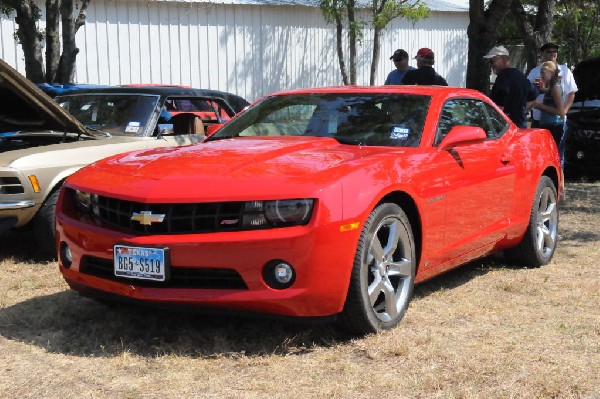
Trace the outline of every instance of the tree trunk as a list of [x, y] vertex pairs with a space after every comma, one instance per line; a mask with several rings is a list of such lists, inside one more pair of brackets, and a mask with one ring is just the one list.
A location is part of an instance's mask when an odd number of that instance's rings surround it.
[[527, 57], [527, 73], [538, 64], [539, 58], [539, 49], [543, 44], [551, 41], [553, 26], [553, 12], [555, 8], [555, 0], [539, 0], [537, 13], [535, 19], [535, 26], [532, 26], [527, 17], [527, 14], [522, 4], [521, 0], [513, 0], [510, 6], [511, 12], [517, 23], [516, 24], [524, 41]]
[[75, 39], [78, 29], [85, 24], [87, 8], [91, 0], [82, 0], [77, 18], [75, 18], [75, 9], [73, 0], [62, 0], [60, 8], [62, 24], [62, 34], [63, 50], [60, 59], [57, 74], [57, 80], [61, 83], [73, 83], [75, 74], [76, 62], [76, 58], [79, 51], [76, 45]]
[[37, 29], [36, 22], [38, 19], [39, 9], [33, 0], [20, 1], [15, 8], [16, 14], [15, 21], [19, 26], [16, 32], [24, 53], [26, 77], [32, 81], [38, 83], [44, 82], [44, 76], [42, 52], [41, 39], [41, 35]]
[[371, 66], [370, 71], [370, 77], [369, 84], [374, 87], [375, 84], [375, 77], [380, 56], [380, 47], [381, 35], [382, 29], [376, 26], [374, 27], [373, 44], [373, 49]]
[[468, 39], [468, 58], [466, 84], [468, 88], [475, 89], [487, 94], [489, 91], [489, 83], [490, 69], [486, 59], [482, 58], [496, 43], [498, 27], [508, 12], [512, 0], [492, 0], [487, 10], [485, 9], [484, 0], [469, 0], [470, 5], [469, 10], [470, 22], [467, 31]]
[[[348, 75], [344, 59], [343, 44], [343, 26], [339, 12], [335, 14], [336, 32], [336, 45], [338, 60], [343, 81], [344, 86], [349, 84]], [[334, 0], [334, 4], [337, 9], [337, 0]]]
[[356, 68], [357, 39], [357, 30], [358, 28], [355, 19], [355, 0], [348, 0], [347, 5], [349, 36], [349, 65], [350, 85], [357, 85]]
[[56, 79], [60, 83], [74, 83], [74, 78], [76, 57], [79, 51], [75, 42], [75, 27], [74, 6], [73, 0], [62, 0], [61, 3], [60, 8], [62, 24], [62, 36], [63, 50], [60, 59]]
[[58, 67], [60, 54], [59, 15], [60, 15], [59, 4], [60, 0], [46, 0], [46, 78], [46, 82], [54, 82], [55, 80]]

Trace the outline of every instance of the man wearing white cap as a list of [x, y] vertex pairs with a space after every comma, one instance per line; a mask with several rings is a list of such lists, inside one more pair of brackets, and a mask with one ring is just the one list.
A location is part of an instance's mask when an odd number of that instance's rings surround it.
[[509, 52], [504, 46], [498, 46], [493, 48], [484, 56], [488, 61], [492, 70], [497, 76], [491, 91], [490, 97], [507, 115], [512, 120], [514, 124], [521, 128], [527, 127], [526, 108], [528, 102], [534, 101], [538, 94], [537, 89], [527, 79], [523, 73], [517, 69], [510, 66]]

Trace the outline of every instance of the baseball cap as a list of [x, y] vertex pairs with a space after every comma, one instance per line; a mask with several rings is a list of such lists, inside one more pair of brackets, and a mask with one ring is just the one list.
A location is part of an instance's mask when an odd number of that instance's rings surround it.
[[503, 46], [496, 46], [498, 47], [494, 47], [485, 55], [482, 57], [485, 58], [490, 59], [497, 56], [509, 56], [509, 53], [507, 49]]
[[397, 49], [390, 58], [390, 60], [398, 61], [402, 59], [407, 58], [409, 57], [407, 52], [405, 50], [401, 49]]
[[431, 49], [427, 48], [422, 48], [418, 50], [417, 54], [414, 58], [414, 59], [421, 58], [425, 58], [433, 60], [434, 58], [434, 53]]
[[549, 48], [556, 48], [558, 51], [559, 45], [549, 42], [541, 46], [539, 50], [542, 51], [543, 51]]

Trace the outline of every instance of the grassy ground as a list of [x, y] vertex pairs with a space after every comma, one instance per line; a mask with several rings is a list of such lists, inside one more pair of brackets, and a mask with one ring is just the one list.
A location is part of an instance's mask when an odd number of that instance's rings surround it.
[[30, 235], [23, 233], [2, 237], [0, 244], [0, 397], [5, 398], [306, 398], [600, 398], [600, 210], [600, 183], [568, 183], [568, 201], [561, 211], [559, 248], [552, 263], [536, 270], [509, 266], [497, 255], [470, 264], [415, 287], [415, 296], [404, 320], [396, 329], [382, 334], [351, 340], [328, 325], [294, 324], [268, 320], [199, 315], [133, 307], [110, 308], [71, 293], [59, 275], [56, 263], [36, 258]]

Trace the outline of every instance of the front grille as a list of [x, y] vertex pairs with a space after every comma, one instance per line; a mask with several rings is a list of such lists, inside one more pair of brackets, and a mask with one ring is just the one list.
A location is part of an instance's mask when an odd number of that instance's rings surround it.
[[24, 188], [19, 178], [15, 177], [0, 177], [0, 194], [20, 194], [24, 193]]
[[162, 282], [145, 280], [124, 278], [115, 276], [112, 260], [88, 256], [83, 256], [80, 268], [80, 272], [86, 274], [113, 281], [122, 282], [134, 286], [154, 288], [184, 288], [207, 289], [227, 289], [246, 290], [247, 286], [237, 271], [231, 269], [172, 267], [170, 269], [170, 280]]
[[[232, 231], [247, 230], [249, 227], [242, 228], [243, 213], [245, 202], [193, 203], [155, 204], [148, 204], [129, 201], [100, 196], [94, 196], [91, 216], [104, 225], [110, 225], [124, 231], [142, 235], [171, 234], [187, 234]], [[163, 221], [149, 224], [142, 224], [138, 221], [131, 220], [134, 213], [140, 214], [148, 211], [153, 217], [164, 215]]]

